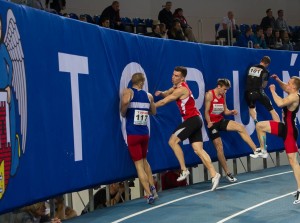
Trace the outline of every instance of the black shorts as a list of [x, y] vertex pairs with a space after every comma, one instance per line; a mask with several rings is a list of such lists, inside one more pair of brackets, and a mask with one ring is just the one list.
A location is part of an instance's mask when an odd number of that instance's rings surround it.
[[218, 122], [214, 123], [212, 127], [210, 128], [208, 128], [208, 133], [210, 140], [213, 140], [219, 137], [220, 137], [219, 131], [227, 131], [227, 126], [230, 120], [224, 119], [223, 119]]
[[255, 105], [256, 101], [258, 101], [269, 111], [273, 110], [274, 109], [271, 102], [269, 98], [265, 93], [263, 90], [252, 90], [250, 91], [246, 91], [245, 94], [245, 99], [247, 104], [249, 108], [253, 108], [257, 107]]
[[199, 142], [203, 142], [201, 127], [202, 129], [202, 121], [200, 117], [201, 116], [195, 116], [186, 120], [182, 123], [174, 130], [173, 134], [177, 136], [181, 141], [183, 141], [188, 138], [190, 142], [190, 143]]

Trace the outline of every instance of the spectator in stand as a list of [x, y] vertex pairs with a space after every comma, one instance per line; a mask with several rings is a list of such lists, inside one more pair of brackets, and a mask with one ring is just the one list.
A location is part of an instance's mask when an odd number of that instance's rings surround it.
[[282, 46], [279, 48], [278, 49], [282, 50], [286, 50], [293, 51], [294, 49], [293, 50], [293, 45], [290, 41], [290, 39], [287, 31], [282, 30], [281, 32], [280, 30], [280, 37], [282, 41]]
[[[110, 201], [107, 200], [106, 195], [106, 187], [103, 187], [101, 188], [95, 193], [93, 198], [94, 202], [94, 209], [99, 209], [114, 205], [119, 203], [123, 203], [125, 199], [125, 190], [124, 183], [122, 182], [117, 182], [119, 183], [115, 183], [108, 185], [109, 189], [110, 199]], [[85, 214], [89, 212], [90, 211], [89, 206], [89, 202], [85, 207], [81, 214]], [[99, 187], [95, 188], [93, 189], [96, 190], [99, 188]]]
[[46, 216], [46, 209], [45, 202], [38, 202], [40, 203], [33, 204], [20, 209], [18, 212], [14, 213], [15, 214], [14, 219], [14, 223], [39, 223], [46, 222], [57, 223], [61, 223], [61, 220], [57, 218], [52, 219], [51, 220], [47, 214]]
[[254, 35], [254, 40], [253, 44], [254, 48], [261, 49], [265, 49], [267, 48], [265, 38], [264, 40], [264, 35], [262, 27], [258, 27], [256, 33], [256, 35]]
[[63, 196], [59, 196], [55, 198], [54, 197], [55, 207], [55, 217], [58, 219], [64, 220], [73, 218], [77, 216], [77, 214], [75, 210], [74, 210], [70, 207], [65, 205], [64, 198]]
[[168, 30], [172, 28], [173, 20], [173, 15], [171, 11], [172, 3], [173, 2], [167, 1], [163, 9], [159, 12], [158, 19], [161, 22], [159, 23], [163, 23], [167, 26], [166, 27]]
[[100, 26], [107, 28], [110, 28], [110, 23], [109, 18], [103, 17], [102, 17], [100, 21]]
[[27, 6], [31, 6], [30, 7], [42, 10], [44, 10], [44, 8], [41, 2], [41, 0], [27, 0]]
[[230, 28], [231, 26], [232, 28], [233, 38], [238, 38], [240, 34], [240, 33], [236, 26], [236, 22], [234, 18], [234, 15], [232, 11], [228, 11], [227, 16], [223, 18], [223, 19], [219, 26], [217, 33], [217, 37], [220, 38], [228, 38], [228, 32]]
[[267, 48], [274, 49], [275, 47], [275, 36], [273, 35], [273, 31], [272, 27], [268, 27], [265, 33], [265, 40], [267, 47]]
[[252, 29], [253, 28], [249, 27], [247, 28], [246, 29], [245, 34], [241, 34], [238, 38], [237, 43], [236, 45], [242, 47], [248, 47], [253, 46], [254, 41]]
[[169, 30], [168, 30], [167, 34], [169, 39], [178, 40], [184, 41], [185, 39], [185, 37], [179, 21], [174, 21], [171, 29]]
[[275, 44], [274, 48], [277, 49], [281, 48], [283, 44], [282, 43], [282, 39], [280, 38], [280, 34], [279, 30], [275, 30], [274, 32]]
[[186, 19], [183, 15], [183, 10], [182, 8], [178, 8], [174, 11], [173, 16], [174, 21], [177, 20], [180, 22], [182, 28], [186, 38], [191, 42], [197, 42], [193, 33], [192, 27], [188, 24]]
[[283, 30], [288, 32], [289, 36], [291, 36], [291, 32], [287, 23], [283, 18], [284, 14], [284, 12], [281, 8], [279, 11], [278, 9], [278, 17], [275, 22], [275, 26], [277, 30], [278, 29], [279, 31]]
[[169, 170], [171, 171], [166, 171], [166, 172], [161, 174], [161, 182], [162, 190], [164, 190], [188, 185], [187, 182], [187, 180], [185, 179], [182, 181], [177, 181], [177, 180], [180, 176], [181, 170]]
[[272, 8], [271, 10], [270, 8], [266, 10], [266, 12], [267, 16], [263, 18], [261, 22], [260, 27], [262, 27], [264, 31], [268, 28], [266, 27], [273, 27], [271, 28], [275, 29], [275, 17], [274, 19], [272, 12]]
[[159, 24], [154, 24], [156, 25], [152, 25], [152, 32], [144, 34], [147, 36], [153, 37], [162, 38], [160, 34], [160, 28]]
[[168, 38], [167, 33], [166, 25], [164, 23], [160, 23], [159, 25], [160, 29], [160, 33], [161, 37], [167, 39]]
[[113, 1], [112, 5], [111, 5], [104, 9], [100, 17], [100, 19], [105, 18], [109, 18], [110, 23], [110, 27], [113, 29], [120, 30], [124, 30], [124, 28], [121, 22], [120, 17], [120, 5], [118, 1]]
[[[52, 9], [56, 11], [58, 13], [62, 13], [60, 12], [66, 8], [66, 0], [52, 0], [51, 4], [50, 2], [50, 9]], [[46, 0], [45, 5], [46, 5], [46, 9], [48, 9], [49, 7], [49, 0]]]

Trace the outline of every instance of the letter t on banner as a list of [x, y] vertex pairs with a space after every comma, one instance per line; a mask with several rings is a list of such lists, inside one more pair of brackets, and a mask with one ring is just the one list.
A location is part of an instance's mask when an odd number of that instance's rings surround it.
[[88, 58], [86, 57], [69, 54], [62, 53], [58, 53], [59, 65], [59, 72], [67, 72], [71, 74], [71, 84], [72, 104], [73, 126], [74, 148], [75, 157], [75, 161], [82, 161], [82, 140], [81, 123], [80, 104], [79, 95], [79, 91], [78, 74], [89, 74], [88, 63]]

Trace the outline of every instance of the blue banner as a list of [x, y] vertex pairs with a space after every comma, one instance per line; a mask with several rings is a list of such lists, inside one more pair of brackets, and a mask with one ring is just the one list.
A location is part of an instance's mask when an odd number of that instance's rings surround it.
[[[124, 87], [128, 86], [132, 74], [139, 72], [145, 73], [147, 80], [144, 88], [153, 94], [157, 90], [165, 90], [171, 87], [171, 79], [174, 67], [180, 65], [188, 68], [187, 80], [195, 97], [197, 106], [204, 115], [204, 95], [206, 91], [215, 87], [218, 77], [228, 78], [232, 83], [232, 87], [227, 93], [227, 104], [230, 109], [236, 108], [240, 114], [234, 117], [228, 117], [244, 124], [254, 141], [258, 144], [254, 124], [250, 118], [244, 98], [245, 73], [248, 66], [258, 63], [265, 54], [272, 58], [270, 69], [271, 73], [275, 73], [286, 82], [293, 75], [299, 76], [299, 63], [298, 54], [286, 51], [258, 50], [230, 47], [224, 47], [152, 38], [106, 29], [90, 24], [22, 6], [0, 1], [0, 13], [2, 24], [0, 43], [0, 132], [1, 136], [0, 159], [0, 213], [38, 201], [47, 199], [59, 194], [76, 191], [98, 185], [127, 179], [137, 175], [133, 163], [130, 158], [124, 138], [126, 134], [122, 129], [123, 121], [119, 114], [120, 95]], [[175, 103], [171, 103], [159, 109], [157, 115], [150, 118], [150, 141], [148, 158], [154, 172], [175, 168], [179, 166], [177, 159], [168, 145], [168, 140], [173, 131], [182, 121]], [[241, 140], [237, 133], [222, 133], [226, 158], [247, 156], [252, 150]], [[200, 163], [199, 158], [195, 155], [188, 142], [184, 141], [183, 146], [186, 163], [190, 166]], [[282, 150], [283, 146], [281, 139], [268, 135], [268, 151]], [[216, 152], [211, 142], [208, 141], [206, 128], [203, 126], [204, 149], [216, 160]], [[269, 113], [262, 107], [258, 106], [258, 120], [266, 120], [271, 118]], [[155, 97], [156, 102], [161, 98]]]

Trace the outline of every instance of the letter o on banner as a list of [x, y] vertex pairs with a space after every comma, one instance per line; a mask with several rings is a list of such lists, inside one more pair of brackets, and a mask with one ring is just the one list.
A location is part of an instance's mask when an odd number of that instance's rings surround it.
[[[132, 62], [125, 66], [125, 67], [123, 70], [122, 75], [120, 81], [119, 94], [120, 100], [119, 107], [120, 109], [122, 94], [124, 89], [127, 88], [131, 80], [133, 74], [138, 73], [143, 73], [145, 76], [145, 83], [143, 89], [144, 90], [148, 92], [148, 84], [147, 77], [144, 70], [141, 66], [141, 65], [135, 62]], [[123, 137], [127, 145], [127, 140], [126, 125], [125, 118], [122, 117], [120, 113], [120, 118], [122, 131]], [[148, 119], [147, 122], [148, 127], [150, 133], [150, 119]]]

